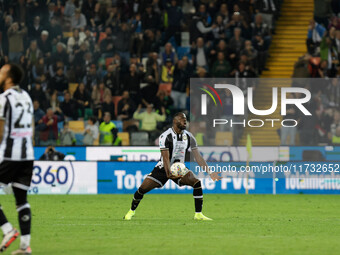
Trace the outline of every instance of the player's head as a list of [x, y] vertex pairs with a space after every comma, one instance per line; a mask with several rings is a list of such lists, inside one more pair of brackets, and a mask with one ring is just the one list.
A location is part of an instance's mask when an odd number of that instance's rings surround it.
[[179, 129], [180, 130], [184, 130], [186, 129], [187, 121], [186, 115], [183, 112], [179, 112], [175, 114], [173, 118], [173, 126]]
[[15, 64], [5, 64], [0, 70], [0, 89], [3, 90], [4, 90], [4, 88], [5, 84], [9, 84], [10, 86], [17, 85], [21, 82], [24, 73], [21, 67]]

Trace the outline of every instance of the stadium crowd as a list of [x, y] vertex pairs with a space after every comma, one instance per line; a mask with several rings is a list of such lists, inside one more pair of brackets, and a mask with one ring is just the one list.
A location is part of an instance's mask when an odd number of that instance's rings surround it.
[[[313, 115], [310, 117], [304, 116], [300, 117], [299, 129], [300, 139], [300, 145], [316, 145], [320, 144], [340, 145], [340, 84], [339, 80], [340, 74], [340, 1], [326, 1], [314, 0], [314, 19], [310, 21], [306, 44], [308, 50], [307, 54], [301, 57], [295, 65], [293, 78], [319, 78], [308, 80], [295, 80], [295, 85], [301, 87], [305, 86], [312, 92], [312, 99], [308, 105], [309, 110]], [[296, 132], [292, 130], [294, 132], [290, 141], [286, 141], [286, 136], [281, 139], [282, 144], [287, 144], [294, 145]], [[297, 117], [294, 109], [291, 109], [291, 116]]]
[[[1, 65], [11, 61], [19, 63], [26, 73], [20, 86], [29, 92], [34, 102], [36, 129], [36, 145], [56, 145], [93, 144], [99, 135], [101, 145], [121, 144], [118, 132], [117, 121], [124, 122], [124, 131], [132, 132], [140, 130], [147, 132], [148, 142], [153, 144], [156, 137], [169, 123], [173, 111], [188, 110], [189, 77], [233, 77], [245, 78], [258, 77], [264, 70], [272, 35], [275, 31], [275, 21], [279, 15], [282, 0], [229, 0], [219, 1], [193, 0], [126, 0], [14, 0], [0, 2], [1, 51], [0, 58]], [[296, 65], [294, 77], [315, 77], [326, 78], [322, 87], [311, 84], [311, 90], [315, 95], [310, 107], [317, 117], [301, 121], [300, 130], [301, 144], [305, 145], [323, 142], [328, 143], [340, 132], [339, 102], [340, 90], [336, 77], [339, 71], [340, 33], [339, 6], [337, 1], [316, 1], [315, 16], [310, 25], [307, 42], [309, 54], [300, 59]], [[87, 125], [80, 140], [69, 127], [68, 121], [86, 121]], [[317, 140], [309, 139], [311, 133], [316, 134]]]

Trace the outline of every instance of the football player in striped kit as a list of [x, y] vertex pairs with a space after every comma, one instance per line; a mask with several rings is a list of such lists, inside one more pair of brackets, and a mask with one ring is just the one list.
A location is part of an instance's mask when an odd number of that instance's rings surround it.
[[[21, 235], [20, 242], [20, 248], [11, 254], [31, 254], [30, 242], [31, 220], [31, 213], [30, 206], [27, 200], [27, 194], [32, 180], [34, 154], [33, 147], [33, 132], [34, 124], [32, 100], [26, 91], [22, 90], [19, 85], [24, 74], [22, 69], [17, 64], [6, 64], [0, 70], [0, 88], [3, 92], [0, 96], [0, 185], [7, 187], [10, 183], [14, 194], [18, 216]], [[9, 223], [4, 213], [3, 208], [0, 207], [0, 226], [4, 234], [3, 240], [0, 245], [0, 252], [6, 250], [11, 243], [19, 236], [19, 232]]]

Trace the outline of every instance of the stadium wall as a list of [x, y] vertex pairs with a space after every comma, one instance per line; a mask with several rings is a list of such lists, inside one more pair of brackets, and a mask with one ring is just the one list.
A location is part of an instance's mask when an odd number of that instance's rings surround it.
[[[112, 162], [58, 161], [35, 161], [33, 177], [29, 194], [133, 194], [146, 176], [155, 166], [155, 162]], [[214, 182], [207, 178], [201, 178], [205, 193], [232, 194], [244, 194], [247, 187], [250, 194], [296, 194], [300, 193], [311, 194], [340, 194], [340, 183], [338, 179], [322, 176], [317, 176], [318, 178], [304, 178], [304, 176], [296, 174], [291, 174], [277, 178], [273, 175], [250, 174], [248, 179], [244, 173], [225, 174], [222, 180], [218, 182]], [[191, 194], [193, 190], [189, 187], [179, 187], [170, 180], [163, 188], [154, 190], [150, 193], [183, 194]], [[245, 166], [246, 162], [239, 162], [232, 165]], [[251, 165], [262, 165], [264, 162], [252, 162]], [[329, 162], [322, 164], [335, 164]]]
[[[142, 147], [123, 147], [110, 147], [106, 146], [90, 147], [77, 147], [71, 146], [69, 147], [57, 147], [57, 150], [65, 154], [67, 160], [78, 160], [83, 161], [87, 160], [102, 161], [158, 161], [160, 157], [160, 152], [158, 146]], [[314, 159], [315, 155], [319, 155], [320, 159], [332, 161], [339, 161], [340, 157], [340, 147], [327, 146], [323, 147], [313, 146], [309, 147], [303, 146], [283, 146], [279, 147], [252, 147], [253, 161], [305, 161], [309, 154]], [[227, 162], [231, 161], [238, 162], [247, 160], [247, 152], [245, 147], [221, 147], [216, 146], [212, 147], [200, 147], [200, 151], [202, 152], [205, 159], [209, 161], [223, 161]], [[40, 157], [44, 152], [46, 147], [35, 147], [35, 155], [37, 161]]]

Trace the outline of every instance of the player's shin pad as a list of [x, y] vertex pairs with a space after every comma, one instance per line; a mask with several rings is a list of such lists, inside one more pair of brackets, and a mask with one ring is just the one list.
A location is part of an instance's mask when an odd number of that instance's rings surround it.
[[31, 214], [30, 205], [27, 203], [17, 208], [19, 220], [19, 224], [21, 232], [22, 235], [26, 235], [30, 234], [31, 226]]
[[201, 182], [199, 180], [198, 182], [194, 184], [193, 189], [193, 196], [195, 200], [195, 209], [196, 213], [198, 213], [202, 211], [203, 201], [203, 191], [201, 186]]

